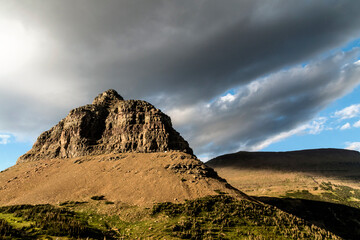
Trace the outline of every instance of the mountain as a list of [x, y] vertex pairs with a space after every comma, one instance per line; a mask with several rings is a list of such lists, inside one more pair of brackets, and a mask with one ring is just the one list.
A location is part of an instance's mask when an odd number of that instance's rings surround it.
[[[231, 185], [211, 168], [197, 159], [189, 145], [172, 126], [170, 118], [152, 105], [144, 101], [136, 100], [125, 100], [114, 90], [108, 90], [95, 98], [92, 104], [74, 109], [54, 127], [40, 135], [31, 150], [19, 158], [16, 164], [0, 173], [0, 239], [85, 239], [282, 239], [341, 239], [333, 232], [334, 226], [317, 226], [312, 223], [248, 196]], [[347, 236], [342, 229], [336, 233], [341, 236]]]
[[31, 150], [18, 159], [18, 163], [33, 161], [41, 159], [62, 158], [69, 158], [83, 156], [127, 152], [161, 152], [175, 150], [191, 154], [193, 153], [189, 145], [172, 126], [170, 118], [152, 105], [144, 101], [136, 100], [124, 100], [116, 91], [111, 89], [97, 96], [91, 104], [74, 109], [54, 127], [40, 135]]
[[360, 153], [356, 151], [337, 149], [312, 149], [310, 150], [284, 152], [240, 152], [219, 156], [206, 162], [207, 165], [215, 169], [220, 175], [228, 180], [230, 184], [244, 191], [248, 194], [259, 196], [277, 196], [284, 195], [289, 191], [306, 190], [317, 193], [321, 192], [321, 183], [330, 181], [335, 184], [344, 184], [356, 188], [360, 187], [358, 181], [360, 178]]
[[256, 169], [266, 169], [290, 171], [312, 172], [322, 174], [326, 176], [332, 176], [337, 175], [341, 172], [342, 177], [354, 177], [350, 171], [355, 169], [354, 174], [359, 173], [360, 165], [360, 153], [352, 150], [336, 149], [332, 149], [313, 149], [297, 151], [281, 152], [247, 152], [243, 151], [231, 154], [222, 155], [208, 161], [207, 164], [214, 167], [226, 167]]
[[119, 204], [124, 203], [132, 205], [151, 205], [156, 202], [170, 201], [175, 202], [216, 194], [216, 191], [226, 192], [240, 198], [247, 198], [244, 194], [230, 186], [225, 180], [220, 178], [213, 170], [205, 165], [195, 157], [189, 145], [172, 126], [170, 118], [152, 105], [144, 101], [136, 100], [125, 100], [114, 90], [109, 90], [97, 96], [91, 104], [74, 109], [54, 127], [40, 135], [30, 151], [19, 158], [16, 165], [7, 169], [0, 174], [0, 204], [4, 205], [17, 204], [32, 204], [49, 203], [54, 204], [66, 201], [86, 201], [93, 196], [104, 195], [108, 200]]

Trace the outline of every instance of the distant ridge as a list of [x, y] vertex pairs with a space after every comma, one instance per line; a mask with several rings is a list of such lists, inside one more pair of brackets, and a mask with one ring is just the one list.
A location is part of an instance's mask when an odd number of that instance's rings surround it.
[[139, 152], [143, 153], [152, 152], [161, 152], [173, 150], [193, 154], [193, 152], [189, 145], [172, 126], [171, 119], [166, 115], [149, 103], [141, 100], [124, 100], [115, 90], [111, 89], [98, 95], [91, 104], [74, 109], [54, 127], [39, 136], [32, 149], [18, 159], [18, 163], [42, 159], [65, 158], [113, 153], [132, 152]]
[[322, 149], [311, 149], [294, 151], [278, 152], [249, 152], [243, 151], [235, 153], [223, 155], [210, 160], [206, 164], [214, 168], [223, 167], [246, 168], [272, 169], [285, 170], [294, 170], [298, 171], [305, 170], [334, 170], [349, 169], [349, 165], [356, 166], [360, 169], [360, 153], [356, 151], [351, 150], [328, 148], [324, 148]]
[[[328, 178], [355, 181], [360, 180], [360, 153], [357, 151], [341, 149], [327, 148], [321, 149], [312, 149], [295, 151], [281, 152], [245, 152], [245, 151], [219, 156], [206, 162], [207, 165], [215, 169], [221, 176], [225, 178], [236, 187], [244, 189], [245, 182], [256, 182], [252, 179], [245, 179], [242, 177], [244, 173], [249, 174], [258, 174], [262, 171], [273, 176], [277, 174], [296, 173], [301, 173], [302, 176], [323, 177]], [[280, 184], [275, 177], [272, 185]], [[258, 178], [263, 176], [257, 176]]]

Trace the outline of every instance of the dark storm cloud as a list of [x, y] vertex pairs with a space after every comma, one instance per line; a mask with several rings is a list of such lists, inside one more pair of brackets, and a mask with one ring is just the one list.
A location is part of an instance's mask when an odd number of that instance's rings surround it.
[[[5, 107], [0, 107], [0, 131], [12, 133], [26, 132], [25, 128], [29, 127], [33, 131], [45, 130], [66, 114], [66, 110], [88, 102], [101, 91], [113, 88], [126, 98], [146, 99], [168, 112], [174, 112], [178, 109], [196, 109], [200, 112], [208, 110], [197, 109], [234, 87], [247, 89], [248, 83], [261, 84], [262, 93], [251, 101], [245, 101], [246, 92], [239, 94], [234, 102], [218, 113], [208, 112], [210, 118], [203, 119], [202, 125], [185, 123], [177, 124], [193, 142], [199, 153], [207, 153], [208, 135], [218, 138], [218, 152], [235, 149], [240, 145], [251, 148], [277, 133], [289, 130], [310, 119], [321, 108], [345, 92], [322, 87], [337, 83], [343, 61], [332, 64], [330, 60], [312, 61], [327, 63], [311, 81], [294, 76], [291, 71], [278, 80], [272, 78], [265, 83], [255, 79], [311, 59], [329, 50], [340, 47], [346, 43], [359, 37], [360, 23], [360, 1], [289, 1], [285, 0], [263, 1], [206, 1], [149, 1], [145, 0], [113, 1], [84, 1], [80, 0], [46, 1], [29, 0], [25, 1], [3, 1], [0, 16], [22, 22], [25, 27], [38, 34], [41, 53], [28, 69], [14, 76], [7, 75], [1, 87], [0, 101], [10, 103]], [[303, 107], [295, 110], [289, 99]], [[275, 99], [270, 106], [262, 106], [268, 99]], [[257, 131], [266, 122], [270, 122], [263, 131]], [[351, 80], [346, 89], [356, 84]], [[16, 107], [22, 111], [10, 111]], [[22, 121], [28, 119], [25, 127]], [[212, 111], [217, 111], [213, 104]], [[32, 84], [21, 84], [28, 81]]]
[[314, 132], [321, 131], [323, 118], [311, 123], [307, 123], [321, 110], [339, 96], [344, 95], [360, 82], [360, 64], [345, 64], [354, 61], [354, 56], [359, 54], [358, 50], [345, 54], [340, 53], [331, 57], [311, 63], [305, 67], [296, 67], [273, 74], [265, 78], [260, 79], [238, 89], [234, 95], [230, 94], [220, 97], [210, 104], [193, 106], [188, 109], [179, 109], [173, 110], [172, 114], [178, 122], [174, 122], [182, 126], [188, 126], [183, 128], [183, 132], [190, 137], [190, 141], [198, 153], [213, 156], [218, 154], [243, 150], [258, 150], [265, 147], [274, 142], [297, 133]]
[[63, 50], [67, 63], [55, 63], [64, 67], [77, 66], [83, 79], [92, 83], [88, 88], [93, 94], [97, 93], [100, 83], [105, 86], [119, 89], [128, 97], [136, 97], [149, 98], [164, 93], [164, 97], [172, 99], [174, 103], [185, 104], [201, 100], [208, 100], [232, 87], [251, 81], [253, 78], [307, 59], [325, 50], [336, 47], [356, 37], [360, 28], [360, 4], [355, 1], [319, 1], [314, 3], [295, 1], [157, 1], [45, 1], [27, 1], [29, 3], [17, 6], [20, 18], [25, 18], [30, 26], [34, 23], [40, 28], [44, 28]]

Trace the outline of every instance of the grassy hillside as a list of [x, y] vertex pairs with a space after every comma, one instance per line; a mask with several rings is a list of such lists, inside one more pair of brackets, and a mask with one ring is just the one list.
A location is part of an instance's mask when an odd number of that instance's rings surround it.
[[[240, 152], [217, 157], [205, 163], [215, 169], [221, 177], [225, 178], [230, 184], [249, 195], [256, 196], [278, 197], [286, 195], [291, 192], [298, 192], [307, 191], [312, 195], [324, 195], [326, 190], [322, 187], [323, 183], [331, 182], [331, 184], [347, 187], [354, 189], [360, 189], [359, 178], [360, 180], [360, 152], [337, 149], [316, 149], [310, 150], [287, 152]], [[356, 197], [352, 200], [359, 201]], [[350, 195], [347, 197], [354, 197]]]
[[346, 239], [359, 239], [360, 233], [360, 225], [359, 221], [360, 217], [360, 210], [356, 208], [351, 207], [341, 204], [336, 204], [323, 201], [308, 200], [304, 199], [290, 198], [259, 197], [258, 197], [257, 199], [267, 203], [303, 219], [315, 225], [328, 230]]
[[359, 239], [360, 235], [360, 187], [359, 179], [360, 175], [360, 152], [334, 149], [318, 149], [292, 152], [242, 152], [220, 156], [208, 162], [209, 166], [214, 167], [221, 177], [225, 178], [229, 183], [261, 201], [265, 202], [306, 220], [318, 226], [333, 232], [346, 239]]
[[107, 214], [91, 211], [92, 207], [91, 203], [95, 201], [99, 209], [112, 204], [103, 200], [88, 200], [91, 202], [69, 202], [63, 203], [59, 206], [43, 205], [24, 205], [8, 206], [0, 208], [0, 236], [4, 239], [69, 239], [73, 238], [112, 239], [132, 239], [136, 238], [147, 239], [269, 239], [341, 239], [333, 234], [292, 215], [267, 205], [246, 200], [237, 200], [220, 192], [218, 196], [210, 196], [188, 201], [180, 204], [168, 203], [155, 204], [152, 208], [124, 207], [116, 214]]

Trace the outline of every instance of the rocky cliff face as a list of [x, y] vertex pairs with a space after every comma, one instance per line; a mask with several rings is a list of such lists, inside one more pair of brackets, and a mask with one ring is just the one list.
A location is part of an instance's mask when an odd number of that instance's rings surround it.
[[166, 115], [152, 105], [144, 101], [136, 100], [125, 100], [114, 90], [108, 90], [95, 98], [92, 104], [84, 106], [71, 110], [69, 114], [54, 127], [39, 136], [32, 149], [18, 159], [18, 163], [38, 160], [48, 158], [67, 158], [90, 155], [127, 152], [161, 152], [175, 150], [193, 154], [192, 150], [189, 145], [172, 126], [171, 119]]

